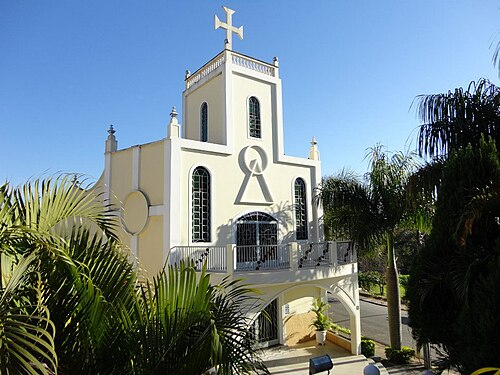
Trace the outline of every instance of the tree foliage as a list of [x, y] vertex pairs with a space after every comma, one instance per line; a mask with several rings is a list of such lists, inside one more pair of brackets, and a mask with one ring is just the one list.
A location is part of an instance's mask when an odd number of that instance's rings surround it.
[[220, 374], [249, 373], [266, 370], [254, 347], [255, 339], [248, 328], [249, 322], [244, 312], [255, 301], [254, 292], [239, 281], [225, 281], [219, 285], [211, 285], [209, 275], [196, 273], [194, 265], [187, 263], [171, 266], [151, 281], [141, 284], [135, 270], [114, 233], [116, 222], [110, 207], [104, 206], [98, 194], [81, 186], [71, 175], [30, 182], [19, 188], [0, 186], [0, 254], [1, 258], [0, 295], [0, 373], [5, 374], [75, 374], [141, 374], [170, 373], [185, 374], [202, 373], [213, 367]]
[[317, 200], [322, 202], [325, 212], [325, 220], [326, 224], [335, 236], [351, 238], [362, 252], [377, 250], [385, 246], [387, 250], [386, 276], [389, 319], [389, 328], [392, 346], [398, 350], [401, 346], [401, 317], [398, 273], [395, 261], [394, 242], [394, 234], [398, 228], [427, 228], [429, 213], [429, 205], [423, 201], [416, 205], [408, 200], [407, 188], [410, 175], [415, 171], [417, 165], [412, 154], [407, 155], [400, 152], [390, 155], [384, 151], [383, 147], [379, 145], [370, 150], [370, 169], [362, 181], [353, 174], [343, 171], [339, 175], [324, 179], [321, 186], [318, 190]]
[[500, 348], [494, 344], [500, 336], [498, 317], [500, 309], [500, 224], [498, 219], [500, 215], [500, 164], [495, 142], [490, 139], [487, 143], [484, 138], [479, 140], [478, 147], [469, 146], [451, 154], [445, 166], [432, 229], [426, 244], [416, 257], [409, 283], [408, 296], [410, 300], [409, 315], [414, 337], [421, 343], [437, 344], [442, 349], [449, 364], [468, 374], [481, 367], [490, 366], [500, 366]]
[[421, 122], [418, 138], [418, 149], [420, 154], [432, 157], [446, 156], [451, 150], [458, 150], [466, 147], [470, 144], [478, 148], [481, 136], [491, 137], [498, 147], [500, 143], [500, 89], [488, 80], [481, 79], [477, 82], [471, 82], [467, 90], [459, 88], [447, 93], [428, 95], [421, 95], [417, 97], [417, 114]]

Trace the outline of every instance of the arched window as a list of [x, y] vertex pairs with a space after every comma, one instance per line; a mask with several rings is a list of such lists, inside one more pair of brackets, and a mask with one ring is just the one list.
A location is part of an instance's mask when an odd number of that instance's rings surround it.
[[198, 167], [193, 171], [192, 178], [192, 242], [210, 242], [211, 238], [210, 232], [211, 234], [210, 189], [210, 175], [207, 169], [203, 167]]
[[261, 138], [261, 125], [260, 110], [260, 106], [259, 102], [256, 97], [249, 97], [249, 129], [250, 137]]
[[203, 102], [200, 109], [200, 139], [203, 143], [208, 141], [208, 104], [205, 102]]
[[308, 230], [307, 209], [306, 186], [304, 180], [298, 177], [295, 182], [294, 188], [295, 198], [294, 196], [295, 208], [296, 230], [296, 240], [303, 240], [308, 239]]

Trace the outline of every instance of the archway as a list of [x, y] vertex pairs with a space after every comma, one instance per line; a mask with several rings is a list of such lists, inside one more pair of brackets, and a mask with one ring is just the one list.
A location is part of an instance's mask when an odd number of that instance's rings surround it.
[[261, 347], [268, 347], [280, 344], [279, 335], [279, 325], [280, 319], [278, 298], [274, 298], [264, 309], [263, 312], [258, 314], [251, 326], [251, 330], [254, 332]]
[[277, 251], [276, 247], [278, 238], [278, 223], [271, 215], [261, 212], [256, 211], [242, 216], [236, 221], [236, 262], [238, 270], [259, 270], [262, 264], [277, 259]]

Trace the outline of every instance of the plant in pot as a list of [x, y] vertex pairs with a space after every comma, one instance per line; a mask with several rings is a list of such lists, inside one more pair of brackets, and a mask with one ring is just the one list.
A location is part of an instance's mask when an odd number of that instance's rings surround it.
[[319, 298], [315, 300], [310, 311], [315, 313], [315, 317], [311, 325], [315, 328], [316, 334], [316, 340], [319, 345], [324, 345], [326, 338], [326, 334], [329, 329], [333, 328], [334, 325], [330, 318], [326, 314], [328, 308], [328, 304]]

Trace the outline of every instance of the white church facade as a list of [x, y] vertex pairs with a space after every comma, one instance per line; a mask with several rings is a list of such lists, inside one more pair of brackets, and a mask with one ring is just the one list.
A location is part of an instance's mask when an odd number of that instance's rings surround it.
[[[112, 204], [120, 208], [122, 224], [119, 235], [138, 265], [151, 277], [168, 262], [172, 263], [184, 258], [191, 258], [201, 264], [205, 262], [214, 282], [227, 275], [244, 279], [262, 292], [261, 298], [273, 322], [257, 318], [255, 325], [262, 341], [268, 344], [293, 344], [307, 338], [311, 331], [311, 304], [316, 297], [327, 298], [328, 291], [343, 303], [350, 315], [351, 352], [360, 353], [360, 320], [355, 251], [348, 241], [325, 242], [323, 232], [321, 207], [313, 203], [314, 189], [321, 181], [321, 164], [316, 142], [312, 140], [308, 158], [291, 157], [284, 154], [281, 80], [277, 58], [270, 64], [232, 50], [232, 32], [243, 38], [243, 28], [232, 27], [232, 10], [224, 7], [228, 19], [225, 23], [216, 18], [216, 26], [227, 30], [224, 50], [195, 72], [185, 74], [185, 89], [182, 96], [182, 126], [173, 107], [165, 138], [158, 141], [118, 150], [114, 128], [110, 128], [105, 151], [105, 168], [98, 185]], [[258, 311], [248, 311], [255, 317]]]

